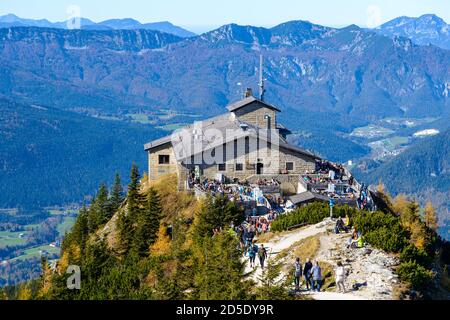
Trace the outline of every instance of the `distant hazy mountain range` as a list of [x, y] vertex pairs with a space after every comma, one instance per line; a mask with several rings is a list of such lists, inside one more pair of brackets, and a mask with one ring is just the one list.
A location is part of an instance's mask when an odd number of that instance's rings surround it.
[[255, 86], [258, 81], [259, 53], [264, 55], [268, 90], [267, 99], [286, 110], [335, 113], [365, 120], [373, 118], [406, 116], [411, 117], [440, 116], [450, 112], [450, 78], [449, 71], [450, 51], [431, 46], [418, 46], [404, 38], [390, 38], [352, 26], [341, 29], [328, 28], [302, 21], [292, 21], [269, 29], [251, 26], [227, 25], [199, 36], [186, 39], [151, 30], [114, 30], [106, 31], [43, 29], [35, 27], [0, 29], [0, 86], [0, 95], [28, 103], [48, 104], [67, 109], [88, 108], [111, 112], [123, 108], [147, 109], [164, 108], [200, 113], [218, 114], [229, 103], [240, 98], [242, 89], [236, 85]]
[[[403, 37], [411, 39], [415, 43], [421, 45], [427, 45], [431, 44], [446, 49], [450, 49], [450, 25], [445, 22], [442, 18], [432, 14], [427, 14], [419, 17], [407, 17], [405, 16], [394, 19], [376, 28], [371, 30], [390, 37]], [[172, 34], [183, 38], [194, 37], [196, 34], [173, 24], [167, 21], [143, 24], [136, 20], [131, 18], [117, 19], [112, 19], [97, 23], [85, 18], [81, 18], [80, 23], [82, 29], [91, 30], [134, 30], [138, 29], [153, 30]], [[39, 27], [68, 29], [68, 21], [58, 22], [51, 22], [45, 19], [37, 20], [20, 18], [13, 14], [0, 16], [0, 28], [5, 27], [18, 27], [22, 26]]]
[[[121, 146], [126, 144], [127, 137], [138, 145], [132, 148], [109, 149], [105, 146], [114, 141], [116, 133], [106, 120], [100, 123], [104, 129], [100, 133], [93, 129], [98, 119], [77, 115], [72, 112], [113, 116], [142, 112], [176, 114], [178, 122], [193, 122], [191, 115], [206, 117], [224, 112], [226, 105], [241, 98], [244, 87], [257, 89], [260, 53], [264, 54], [267, 83], [266, 99], [282, 109], [281, 122], [294, 131], [293, 141], [334, 161], [358, 159], [371, 151], [366, 144], [350, 140], [347, 136], [357, 127], [364, 127], [376, 119], [393, 118], [444, 118], [450, 116], [450, 51], [436, 46], [421, 46], [404, 37], [387, 36], [352, 25], [343, 29], [330, 28], [303, 21], [291, 21], [272, 28], [264, 28], [231, 24], [201, 35], [187, 38], [155, 30], [133, 29], [133, 22], [126, 20], [105, 21], [104, 30], [69, 30], [41, 25], [30, 27], [8, 27], [0, 29], [0, 97], [9, 115], [0, 119], [0, 176], [8, 178], [5, 188], [0, 194], [0, 206], [14, 203], [13, 190], [18, 190], [29, 181], [27, 174], [38, 159], [55, 152], [62, 158], [77, 156], [76, 168], [70, 162], [58, 161], [42, 166], [41, 177], [52, 176], [55, 170], [64, 174], [64, 180], [54, 192], [65, 196], [54, 200], [56, 205], [62, 199], [77, 199], [82, 194], [91, 194], [93, 185], [110, 178], [101, 167], [104, 161], [94, 161], [96, 157], [110, 157], [112, 152], [121, 152], [121, 158], [112, 159], [109, 167], [122, 169], [133, 160], [146, 154], [138, 147], [146, 134], [149, 139], [166, 134], [148, 124], [144, 131], [126, 126], [120, 128]], [[78, 189], [64, 187], [75, 185], [77, 176], [70, 175], [75, 171], [99, 172], [85, 177], [86, 183]], [[26, 196], [51, 200], [46, 189], [30, 188]], [[39, 116], [36, 134], [28, 135], [26, 127]], [[59, 144], [72, 137], [77, 141], [58, 152]], [[46, 107], [49, 113], [29, 108], [34, 105]], [[74, 125], [66, 121], [72, 114], [78, 122]], [[93, 150], [92, 156], [85, 158], [86, 150]], [[89, 132], [81, 125], [84, 121], [90, 127]], [[16, 115], [11, 111], [16, 108], [21, 111]], [[11, 164], [19, 163], [23, 163], [15, 169]], [[59, 127], [60, 117], [66, 120]], [[104, 138], [107, 144], [98, 144]], [[106, 29], [112, 26], [121, 30]], [[44, 131], [53, 127], [56, 131]]]
[[[136, 29], [153, 30], [168, 33], [184, 38], [196, 36], [196, 34], [180, 27], [176, 26], [171, 23], [166, 21], [162, 22], [150, 23], [143, 24], [136, 20], [132, 19], [112, 19], [97, 23], [85, 18], [81, 18], [80, 21], [81, 29], [92, 30], [138, 30]], [[21, 27], [25, 26], [30, 27], [40, 27], [51, 28], [68, 29], [68, 25], [72, 25], [66, 21], [53, 23], [45, 19], [40, 20], [24, 19], [18, 17], [12, 14], [9, 14], [4, 16], [0, 16], [0, 28], [11, 27]]]
[[393, 37], [397, 36], [409, 38], [415, 43], [421, 45], [428, 45], [430, 44], [447, 49], [450, 49], [450, 25], [448, 24], [442, 19], [432, 14], [427, 14], [418, 18], [404, 17], [400, 17], [388, 22], [373, 30], [387, 36]]

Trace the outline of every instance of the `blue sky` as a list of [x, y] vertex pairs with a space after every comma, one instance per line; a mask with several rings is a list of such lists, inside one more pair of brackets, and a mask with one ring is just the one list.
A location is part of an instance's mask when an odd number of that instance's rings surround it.
[[450, 21], [450, 0], [312, 0], [229, 0], [223, 1], [203, 0], [65, 0], [0, 0], [0, 16], [11, 12], [23, 18], [46, 18], [52, 21], [66, 20], [69, 16], [67, 10], [70, 5], [77, 5], [81, 10], [81, 15], [95, 21], [117, 18], [131, 17], [144, 22], [151, 22], [167, 20], [197, 32], [202, 32], [229, 23], [248, 24], [260, 26], [271, 26], [290, 20], [307, 20], [320, 24], [331, 26], [345, 26], [353, 23], [365, 27], [385, 22], [399, 16], [418, 16], [428, 13], [436, 14], [448, 22]]

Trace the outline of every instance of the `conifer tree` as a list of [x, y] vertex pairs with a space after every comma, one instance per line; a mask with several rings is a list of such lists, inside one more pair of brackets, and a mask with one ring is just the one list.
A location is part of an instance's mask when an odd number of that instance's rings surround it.
[[140, 186], [139, 181], [140, 177], [139, 170], [136, 164], [133, 164], [132, 167], [130, 177], [130, 182], [128, 186], [127, 201], [127, 208], [128, 214], [133, 221], [137, 217], [141, 207], [142, 198], [140, 192], [139, 188]]
[[420, 207], [418, 203], [414, 200], [408, 203], [407, 208], [401, 216], [402, 225], [407, 228], [411, 228], [412, 224], [417, 220], [419, 219]]
[[261, 284], [256, 291], [257, 299], [262, 300], [286, 300], [290, 298], [288, 292], [288, 287], [284, 281], [280, 278], [282, 265], [281, 263], [277, 263], [272, 259], [268, 259], [266, 268], [263, 270], [262, 274], [259, 278]]
[[205, 236], [204, 240], [200, 246], [196, 251], [197, 257], [197, 266], [194, 283], [196, 289], [195, 298], [203, 300], [242, 300], [248, 298], [251, 290], [250, 283], [245, 280], [245, 268], [244, 264], [241, 260], [241, 255], [237, 248], [237, 239], [224, 232], [215, 237]]
[[214, 228], [228, 228], [228, 227], [232, 221], [236, 226], [243, 221], [244, 217], [242, 208], [239, 208], [236, 203], [229, 200], [228, 197], [220, 196], [216, 197], [208, 197], [196, 217], [195, 230], [195, 236], [196, 241], [201, 241], [205, 235], [212, 236]]
[[431, 229], [432, 230], [436, 231], [438, 227], [438, 218], [437, 218], [435, 210], [431, 202], [427, 202], [427, 203], [424, 210], [424, 221], [427, 227]]
[[149, 254], [150, 246], [156, 242], [158, 230], [159, 230], [161, 217], [162, 217], [162, 211], [159, 197], [156, 191], [151, 187], [147, 196], [147, 200], [144, 209], [139, 211], [138, 215], [136, 231], [134, 239], [134, 247], [137, 254], [141, 257], [147, 256]]
[[129, 250], [132, 244], [134, 230], [133, 226], [133, 222], [130, 218], [129, 214], [126, 210], [122, 210], [118, 215], [117, 226], [119, 240], [119, 249], [122, 253], [126, 254]]
[[84, 252], [85, 244], [89, 234], [89, 212], [84, 203], [83, 206], [80, 210], [79, 214], [71, 232], [65, 237], [62, 247], [63, 252], [70, 247], [73, 241], [80, 248], [82, 252]]
[[89, 210], [89, 228], [91, 233], [96, 231], [98, 228], [100, 226], [107, 222], [108, 210], [108, 190], [106, 185], [103, 182], [100, 186], [96, 196], [93, 201]]
[[133, 164], [130, 175], [130, 182], [128, 186], [127, 201], [127, 206], [125, 211], [120, 212], [117, 223], [119, 233], [121, 250], [124, 253], [128, 253], [129, 249], [133, 248], [133, 241], [135, 237], [135, 225], [137, 225], [137, 218], [139, 217], [139, 213], [141, 209], [142, 196], [141, 196], [139, 188], [139, 171], [137, 165]]
[[113, 187], [111, 191], [111, 194], [109, 202], [108, 214], [107, 219], [110, 219], [117, 211], [124, 200], [123, 188], [121, 183], [121, 179], [119, 174], [116, 174], [114, 183]]
[[31, 300], [32, 298], [32, 293], [30, 288], [27, 283], [26, 283], [19, 285], [19, 288], [17, 296], [17, 300]]
[[42, 256], [41, 261], [41, 275], [39, 281], [39, 286], [38, 293], [37, 295], [38, 299], [42, 299], [46, 298], [51, 286], [52, 275], [52, 271], [50, 267], [46, 258]]

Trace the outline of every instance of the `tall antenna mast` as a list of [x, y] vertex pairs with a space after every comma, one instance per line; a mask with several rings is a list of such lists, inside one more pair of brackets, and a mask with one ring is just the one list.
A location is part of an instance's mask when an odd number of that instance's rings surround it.
[[260, 54], [260, 77], [258, 87], [259, 85], [260, 91], [260, 100], [263, 101], [264, 101], [265, 89], [265, 81], [263, 71], [263, 56], [264, 55]]

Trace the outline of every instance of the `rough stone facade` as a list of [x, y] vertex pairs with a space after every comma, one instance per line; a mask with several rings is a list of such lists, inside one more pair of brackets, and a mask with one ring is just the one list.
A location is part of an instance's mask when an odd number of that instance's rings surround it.
[[[150, 181], [154, 181], [165, 175], [169, 174], [178, 173], [178, 165], [172, 146], [169, 144], [167, 144], [153, 149], [149, 152], [148, 161], [149, 177]], [[162, 156], [169, 156], [169, 164], [160, 164], [159, 159], [160, 154]]]
[[[149, 179], [154, 181], [167, 174], [176, 173], [179, 179], [179, 189], [185, 189], [189, 175], [197, 168], [203, 177], [215, 180], [220, 173], [227, 179], [256, 180], [261, 177], [268, 178], [274, 178], [284, 183], [291, 194], [295, 191], [299, 175], [315, 170], [316, 157], [302, 151], [269, 143], [263, 138], [246, 137], [239, 140], [232, 141], [210, 150], [205, 150], [201, 156], [189, 161], [176, 159], [173, 147], [171, 142], [166, 142], [162, 144], [148, 149], [149, 157]], [[255, 101], [231, 112], [231, 119], [236, 119], [262, 129], [276, 129], [277, 125], [276, 112], [272, 106], [266, 106], [262, 101]], [[209, 164], [197, 159], [214, 159], [214, 164]], [[161, 163], [160, 156], [163, 156], [164, 163]]]
[[254, 102], [248, 106], [234, 111], [235, 116], [241, 120], [255, 125], [261, 128], [266, 129], [275, 129], [277, 124], [276, 119], [276, 111], [275, 111], [264, 106], [264, 104], [258, 102]]

